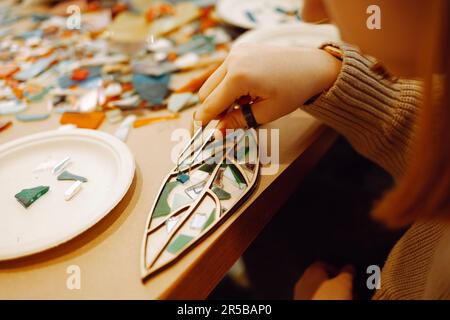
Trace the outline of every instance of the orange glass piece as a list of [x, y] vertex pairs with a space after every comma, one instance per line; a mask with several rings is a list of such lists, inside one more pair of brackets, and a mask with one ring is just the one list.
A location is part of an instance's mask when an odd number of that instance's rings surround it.
[[7, 129], [12, 126], [12, 122], [10, 121], [5, 121], [7, 122], [1, 121], [0, 122], [0, 132], [1, 132]]
[[170, 52], [167, 57], [167, 60], [171, 62], [175, 61], [177, 58], [177, 54], [174, 52]]
[[164, 116], [156, 117], [152, 117], [135, 120], [132, 127], [137, 128], [147, 125], [152, 124], [158, 122], [166, 121], [175, 119], [179, 118], [179, 114], [177, 113], [173, 113], [175, 114]]
[[71, 79], [75, 81], [81, 81], [86, 79], [89, 75], [89, 71], [90, 70], [81, 68], [73, 71], [72, 74]]
[[17, 65], [11, 64], [5, 64], [7, 65], [0, 66], [0, 79], [2, 79], [10, 76], [20, 69], [19, 68]]
[[128, 5], [124, 3], [118, 3], [114, 5], [112, 9], [112, 16], [114, 17], [118, 15], [120, 13], [124, 11], [128, 10]]
[[91, 112], [87, 113], [71, 112], [66, 112], [61, 116], [60, 123], [63, 124], [74, 124], [79, 128], [92, 129], [96, 129], [100, 126], [103, 121], [105, 117], [104, 112]]

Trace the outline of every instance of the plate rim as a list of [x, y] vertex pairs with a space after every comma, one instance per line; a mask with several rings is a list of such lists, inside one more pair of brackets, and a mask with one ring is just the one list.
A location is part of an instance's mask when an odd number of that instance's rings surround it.
[[25, 257], [44, 252], [64, 244], [70, 241], [89, 230], [107, 216], [122, 200], [130, 188], [135, 176], [136, 165], [134, 156], [129, 148], [124, 142], [112, 135], [104, 132], [90, 129], [75, 128], [68, 130], [59, 130], [59, 129], [40, 132], [15, 139], [0, 145], [0, 155], [9, 149], [27, 143], [41, 139], [48, 138], [65, 136], [86, 137], [100, 141], [111, 147], [119, 156], [122, 161], [123, 176], [126, 183], [117, 191], [118, 196], [105, 208], [103, 213], [99, 215], [89, 223], [76, 231], [69, 234], [56, 241], [53, 241], [49, 244], [34, 247], [31, 249], [25, 250], [18, 254], [0, 254], [0, 261], [6, 261], [13, 260]]
[[[225, 6], [227, 2], [234, 1], [239, 1], [237, 0], [218, 0], [216, 6], [216, 11], [218, 16], [225, 22], [230, 25], [244, 29], [253, 30], [258, 29], [264, 27], [254, 23], [249, 22], [245, 23], [241, 23], [235, 19], [229, 19], [230, 15], [222, 14], [227, 10], [222, 10], [223, 6]], [[300, 8], [301, 9], [302, 8], [304, 4], [304, 0], [300, 0], [303, 1], [298, 0]], [[282, 25], [284, 24], [280, 24], [278, 25]]]

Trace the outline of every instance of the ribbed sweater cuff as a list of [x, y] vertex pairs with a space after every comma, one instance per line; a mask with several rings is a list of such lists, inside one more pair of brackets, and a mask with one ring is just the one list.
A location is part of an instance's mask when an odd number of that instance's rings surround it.
[[363, 155], [382, 166], [397, 179], [402, 175], [410, 153], [411, 141], [414, 130], [418, 108], [422, 100], [422, 85], [420, 81], [399, 79], [393, 80], [385, 77], [378, 71], [371, 70], [376, 62], [373, 58], [362, 55], [357, 48], [345, 44], [339, 46], [343, 51], [343, 58], [342, 69], [335, 83], [330, 89], [319, 96], [314, 102], [302, 106], [301, 108], [333, 128], [348, 139], [355, 149]]

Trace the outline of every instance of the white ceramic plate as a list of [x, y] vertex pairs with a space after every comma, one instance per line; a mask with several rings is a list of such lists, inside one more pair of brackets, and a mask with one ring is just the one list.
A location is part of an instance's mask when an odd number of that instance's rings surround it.
[[[75, 129], [43, 132], [18, 139], [0, 146], [0, 261], [21, 257], [49, 249], [68, 241], [93, 226], [113, 209], [125, 195], [133, 180], [135, 169], [134, 158], [129, 149], [124, 143], [111, 135], [96, 130]], [[74, 181], [57, 181], [57, 175], [52, 174], [51, 169], [46, 171], [35, 171], [36, 167], [49, 160], [61, 160], [68, 156], [72, 159], [67, 169], [69, 172], [86, 177], [89, 181], [84, 183], [80, 192], [69, 201], [65, 201], [64, 193]], [[51, 187], [48, 192], [26, 209], [14, 197], [21, 189], [34, 187], [44, 185]]]
[[[247, 29], [259, 28], [260, 27], [275, 25], [282, 23], [298, 21], [297, 17], [284, 14], [283, 11], [292, 12], [297, 9], [300, 13], [303, 6], [303, 0], [219, 0], [216, 6], [218, 16], [224, 21], [232, 25]], [[255, 19], [250, 19], [249, 15], [254, 18]]]
[[308, 47], [312, 48], [317, 47], [326, 42], [340, 42], [340, 35], [338, 30], [334, 25], [328, 24], [323, 24], [319, 25], [306, 23], [301, 22], [302, 23], [275, 26], [262, 28], [249, 31], [245, 33], [236, 40], [233, 45], [237, 45], [243, 43], [263, 43], [272, 45]]

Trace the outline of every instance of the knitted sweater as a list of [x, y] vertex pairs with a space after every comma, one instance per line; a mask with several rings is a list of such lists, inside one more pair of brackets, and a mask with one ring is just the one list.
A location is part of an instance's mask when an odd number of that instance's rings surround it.
[[[345, 137], [359, 153], [380, 165], [393, 175], [398, 180], [404, 172], [406, 163], [411, 155], [411, 144], [415, 130], [417, 114], [422, 101], [422, 84], [415, 80], [384, 78], [385, 71], [381, 72], [379, 68], [372, 68], [376, 62], [373, 58], [362, 55], [356, 48], [348, 45], [341, 45], [344, 54], [341, 72], [332, 88], [301, 108], [333, 128]], [[450, 299], [450, 225], [434, 221], [413, 224], [393, 248], [383, 268], [381, 278], [381, 288], [376, 291], [373, 299]]]

